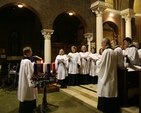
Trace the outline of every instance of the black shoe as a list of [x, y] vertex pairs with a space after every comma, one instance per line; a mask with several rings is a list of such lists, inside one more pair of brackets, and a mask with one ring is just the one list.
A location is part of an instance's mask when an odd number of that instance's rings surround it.
[[59, 87], [61, 88], [67, 88], [67, 86], [65, 85], [61, 86]]

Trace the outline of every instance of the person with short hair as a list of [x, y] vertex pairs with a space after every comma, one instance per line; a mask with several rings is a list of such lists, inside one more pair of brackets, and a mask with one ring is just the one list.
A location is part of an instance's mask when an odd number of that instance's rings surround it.
[[87, 52], [87, 48], [84, 44], [81, 48], [81, 52], [79, 52], [80, 56], [81, 63], [80, 70], [80, 84], [82, 85], [89, 84], [89, 57], [88, 59], [89, 52]]
[[99, 73], [96, 72], [97, 66], [96, 65], [96, 61], [100, 59], [100, 55], [96, 53], [96, 50], [93, 46], [91, 49], [91, 53], [89, 55], [90, 65], [90, 69], [89, 76], [90, 74], [89, 78], [90, 77], [89, 79], [90, 83], [95, 84], [97, 84], [98, 77], [97, 74]]
[[104, 50], [105, 49], [101, 48], [99, 50], [99, 55], [103, 55], [102, 54]]
[[131, 65], [138, 65], [139, 63], [139, 56], [138, 52], [136, 48], [132, 43], [132, 39], [128, 37], [126, 37], [126, 39], [125, 37], [123, 41], [125, 46], [127, 47], [124, 52], [124, 57], [127, 59], [123, 62], [127, 61], [126, 62], [129, 64], [127, 65], [125, 62], [126, 66], [124, 67], [129, 67], [127, 66], [129, 65], [133, 66]]
[[137, 40], [133, 40], [132, 43], [137, 49], [140, 49], [141, 47], [140, 41], [139, 43]]
[[102, 54], [101, 59], [98, 61], [100, 62], [96, 62], [98, 67], [100, 67], [98, 75], [98, 83], [97, 88], [98, 100], [98, 104], [97, 108], [102, 111], [106, 113], [114, 113], [119, 111], [119, 105], [117, 95], [118, 97], [118, 92], [117, 75], [117, 61], [115, 53], [111, 48], [110, 45], [110, 40], [108, 38], [104, 38], [101, 44], [104, 50]]
[[65, 53], [64, 49], [60, 49], [59, 51], [59, 55], [56, 56], [55, 63], [55, 67], [57, 75], [58, 83], [59, 85], [60, 83], [60, 88], [66, 88], [67, 86], [67, 82], [68, 70], [67, 72], [68, 64], [68, 58], [66, 54]]
[[29, 46], [23, 48], [23, 59], [21, 60], [19, 74], [18, 90], [18, 100], [20, 101], [19, 108], [19, 113], [33, 113], [34, 109], [35, 107], [36, 109], [36, 100], [38, 93], [38, 89], [34, 87], [34, 84], [32, 82], [32, 77], [34, 77], [34, 69], [32, 64], [30, 60], [30, 58], [32, 55], [32, 51], [31, 47], [27, 47]]
[[68, 85], [70, 86], [74, 86], [79, 85], [79, 78], [80, 80], [79, 73], [79, 68], [81, 64], [80, 57], [79, 53], [77, 51], [77, 47], [76, 46], [72, 46], [71, 48], [71, 52], [69, 52], [68, 56], [69, 60], [68, 67]]
[[124, 66], [124, 61], [123, 52], [121, 48], [120, 48], [118, 44], [118, 40], [115, 40], [115, 39], [111, 41], [111, 46], [113, 50], [114, 48], [114, 51], [117, 57], [117, 67], [119, 68], [123, 68]]

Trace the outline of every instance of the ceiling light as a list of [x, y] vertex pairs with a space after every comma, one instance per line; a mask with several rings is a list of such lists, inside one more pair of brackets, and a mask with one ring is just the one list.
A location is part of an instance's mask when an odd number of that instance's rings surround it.
[[113, 17], [115, 15], [112, 13], [110, 13], [110, 17]]
[[69, 15], [72, 16], [74, 14], [71, 12], [69, 12]]
[[21, 8], [24, 6], [22, 4], [18, 4], [18, 7]]

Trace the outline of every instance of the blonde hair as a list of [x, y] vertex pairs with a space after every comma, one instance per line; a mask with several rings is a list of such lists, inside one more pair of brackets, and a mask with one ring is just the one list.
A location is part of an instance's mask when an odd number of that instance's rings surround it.
[[84, 47], [86, 51], [87, 49], [88, 48], [84, 45], [82, 46], [81, 47], [81, 51]]
[[70, 47], [74, 49], [77, 50], [77, 47], [75, 46]]
[[29, 52], [31, 51], [31, 47], [27, 46], [28, 47], [24, 47], [23, 50], [23, 55], [25, 55]]

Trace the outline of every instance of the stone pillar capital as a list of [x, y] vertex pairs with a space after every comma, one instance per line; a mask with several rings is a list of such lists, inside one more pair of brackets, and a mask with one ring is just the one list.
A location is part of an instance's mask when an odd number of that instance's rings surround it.
[[50, 40], [52, 33], [53, 35], [54, 30], [50, 29], [45, 29], [41, 30], [42, 35], [44, 36], [45, 40]]
[[124, 18], [126, 22], [130, 22], [132, 18], [132, 16], [133, 18], [135, 14], [133, 10], [134, 9], [128, 9], [130, 8], [126, 9], [122, 11], [121, 10], [121, 14], [122, 18]]
[[90, 53], [91, 43], [90, 43], [93, 39], [93, 33], [86, 33], [85, 32], [84, 37], [87, 38], [88, 50]]
[[41, 32], [44, 37], [44, 59], [45, 63], [51, 63], [51, 42], [50, 37], [51, 39], [51, 34], [53, 34], [54, 30], [50, 29], [45, 29], [41, 30]]
[[86, 33], [85, 32], [84, 37], [87, 38], [88, 43], [89, 42], [93, 40], [93, 33]]
[[92, 12], [95, 12], [96, 16], [102, 16], [103, 11], [108, 7], [105, 6], [105, 2], [101, 1], [97, 1], [91, 4], [91, 8]]

